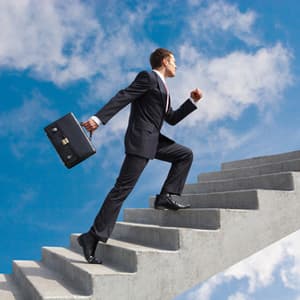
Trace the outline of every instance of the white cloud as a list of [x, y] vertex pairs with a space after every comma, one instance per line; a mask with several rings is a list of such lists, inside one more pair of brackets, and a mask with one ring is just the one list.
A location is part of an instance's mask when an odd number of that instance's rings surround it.
[[253, 32], [253, 28], [255, 21], [257, 17], [255, 11], [248, 11], [244, 13], [240, 12], [237, 6], [221, 0], [218, 1], [210, 2], [208, 7], [202, 8], [195, 14], [193, 18], [190, 18], [190, 25], [192, 30], [195, 35], [199, 36], [203, 39], [207, 39], [213, 34], [224, 34], [225, 32], [230, 33], [235, 36], [239, 39], [251, 45], [256, 45], [260, 43], [258, 39]]
[[92, 16], [91, 10], [86, 6], [82, 5], [80, 1], [45, 1], [41, 2], [36, 0], [21, 0], [17, 2], [9, 1], [1, 1], [0, 6], [1, 33], [0, 34], [0, 66], [15, 68], [21, 70], [30, 69], [38, 76], [47, 80], [51, 80], [57, 83], [63, 83], [69, 80], [74, 80], [86, 77], [91, 75], [96, 72], [93, 63], [92, 65], [93, 52], [86, 52], [87, 49], [92, 50], [99, 43], [103, 36], [100, 26]]
[[176, 105], [180, 102], [176, 99], [186, 99], [189, 95], [189, 91], [196, 87], [200, 87], [203, 91], [205, 97], [200, 102], [198, 111], [189, 117], [189, 123], [184, 123], [191, 125], [199, 122], [206, 124], [229, 117], [235, 119], [239, 117], [243, 111], [251, 105], [255, 105], [259, 109], [263, 110], [267, 106], [271, 104], [276, 106], [283, 92], [292, 82], [292, 77], [290, 69], [291, 53], [280, 44], [276, 44], [273, 48], [262, 48], [253, 53], [237, 51], [223, 57], [219, 57], [210, 59], [204, 56], [188, 44], [180, 46], [180, 59], [183, 66], [179, 69], [175, 78], [168, 83], [171, 87], [171, 94], [177, 96], [172, 98]]
[[96, 18], [92, 6], [78, 0], [54, 1], [22, 0], [17, 2], [5, 1], [0, 1], [0, 24], [2, 29], [0, 33], [0, 67], [22, 70], [28, 69], [39, 78], [52, 81], [59, 85], [82, 79], [88, 79], [99, 74], [113, 81], [120, 75], [125, 60], [132, 62], [132, 68], [139, 63], [138, 54], [152, 44], [145, 41], [136, 42], [131, 32], [137, 22], [142, 22], [142, 15], [147, 13], [149, 9], [142, 12], [137, 9], [138, 15], [123, 10], [123, 15], [128, 16], [127, 23], [113, 31], [104, 31], [100, 21]]
[[186, 299], [189, 300], [210, 300], [215, 289], [215, 288], [223, 282], [223, 280], [222, 276], [214, 276], [201, 285], [201, 286], [198, 290], [194, 290], [188, 293]]
[[285, 248], [289, 262], [281, 270], [280, 275], [281, 273], [281, 278], [285, 286], [292, 289], [300, 291], [300, 233], [296, 234], [294, 239], [289, 239], [285, 245]]
[[279, 243], [274, 245], [267, 248], [263, 251], [258, 252], [249, 258], [237, 264], [225, 271], [224, 276], [230, 278], [238, 279], [238, 280], [246, 277], [248, 280], [248, 292], [251, 293], [255, 292], [259, 288], [264, 287], [270, 285], [273, 281], [274, 272], [279, 265], [283, 262], [285, 258], [285, 254], [283, 246], [284, 245]]
[[246, 295], [239, 292], [235, 293], [235, 294], [230, 296], [228, 299], [229, 300], [245, 300], [249, 299]]
[[[184, 143], [188, 143], [193, 149], [201, 149], [201, 156], [218, 153], [220, 155], [224, 155], [229, 152], [238, 149], [243, 145], [248, 143], [254, 140], [257, 136], [260, 127], [259, 126], [252, 129], [247, 132], [239, 133], [233, 131], [232, 129], [222, 126], [215, 128], [203, 127], [205, 128], [197, 128], [197, 125], [191, 128], [187, 127], [183, 127], [183, 128], [179, 126], [178, 128], [168, 128], [167, 133]], [[191, 133], [193, 133], [193, 139], [191, 139]]]
[[192, 290], [186, 294], [187, 299], [200, 300], [211, 300], [216, 289], [221, 287], [222, 285], [229, 284], [234, 280], [238, 280], [247, 279], [248, 285], [247, 290], [242, 293], [239, 291], [229, 297], [228, 300], [244, 300], [252, 298], [255, 298], [255, 293], [263, 288], [270, 287], [273, 283], [275, 274], [280, 274], [283, 284], [288, 288], [299, 290], [300, 274], [299, 270], [300, 268], [300, 231], [298, 231], [253, 255], [228, 269], [224, 272], [214, 276], [205, 282], [199, 287]]
[[248, 293], [253, 294], [260, 288], [270, 286], [274, 280], [274, 276], [278, 271], [281, 275], [282, 282], [288, 287], [299, 290], [300, 274], [299, 270], [300, 264], [300, 250], [299, 252], [300, 244], [299, 239], [300, 235], [300, 231], [297, 232], [259, 252], [227, 270], [224, 274], [225, 277], [233, 278], [237, 279], [248, 278]]

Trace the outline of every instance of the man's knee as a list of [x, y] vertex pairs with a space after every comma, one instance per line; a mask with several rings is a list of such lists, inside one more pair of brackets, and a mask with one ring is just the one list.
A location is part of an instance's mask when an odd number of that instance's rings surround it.
[[189, 161], [192, 162], [193, 160], [193, 151], [190, 149], [186, 147], [185, 146], [185, 150], [184, 159]]
[[190, 148], [189, 150], [189, 157], [192, 162], [193, 160], [193, 152]]

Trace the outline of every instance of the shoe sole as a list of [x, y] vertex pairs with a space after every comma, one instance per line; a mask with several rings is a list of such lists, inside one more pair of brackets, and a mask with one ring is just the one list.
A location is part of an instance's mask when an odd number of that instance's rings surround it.
[[158, 206], [154, 207], [155, 209], [160, 210], [171, 210], [176, 211], [179, 209], [175, 208], [177, 209], [173, 208], [175, 209], [169, 208], [167, 208], [163, 206]]
[[177, 210], [188, 209], [192, 207], [190, 206], [179, 208], [167, 208], [163, 206], [156, 206], [153, 208], [160, 210], [170, 210], [177, 211]]

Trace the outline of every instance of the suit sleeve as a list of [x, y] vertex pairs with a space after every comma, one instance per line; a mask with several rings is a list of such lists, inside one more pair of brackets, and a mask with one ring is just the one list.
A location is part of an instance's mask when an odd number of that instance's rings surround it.
[[137, 76], [133, 82], [125, 89], [121, 90], [102, 107], [95, 115], [100, 119], [102, 124], [106, 124], [110, 119], [122, 109], [130, 103], [141, 97], [144, 94], [150, 89], [152, 88], [153, 83], [148, 72], [142, 70]]
[[166, 115], [165, 119], [167, 123], [171, 125], [175, 125], [183, 119], [192, 112], [197, 109], [197, 106], [188, 99], [176, 110], [174, 110], [170, 107]]

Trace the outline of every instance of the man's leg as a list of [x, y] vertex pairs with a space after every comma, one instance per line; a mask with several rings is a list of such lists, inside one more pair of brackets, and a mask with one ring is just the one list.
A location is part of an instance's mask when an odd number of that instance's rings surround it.
[[99, 212], [96, 217], [92, 227], [91, 226], [90, 232], [99, 240], [106, 242], [109, 237], [110, 236], [115, 224], [120, 210], [124, 200], [125, 200], [134, 187], [138, 179], [145, 167], [148, 161], [148, 159], [132, 155], [126, 155], [118, 177], [114, 186], [107, 196]]
[[193, 160], [193, 155], [192, 151], [188, 148], [184, 146], [178, 144], [162, 136], [158, 149], [156, 156], [157, 159], [173, 163], [172, 164], [169, 173], [165, 181], [161, 190], [160, 194], [156, 196], [154, 207], [157, 209], [170, 209], [175, 210], [187, 208], [191, 206], [187, 204], [184, 205], [176, 202], [172, 195], [181, 195], [185, 182]]
[[174, 142], [175, 143], [162, 143], [159, 145], [157, 153], [155, 158], [172, 163], [170, 170], [161, 190], [161, 194], [165, 194], [167, 193], [179, 195], [181, 194], [193, 160], [193, 155], [192, 151], [188, 148]]

